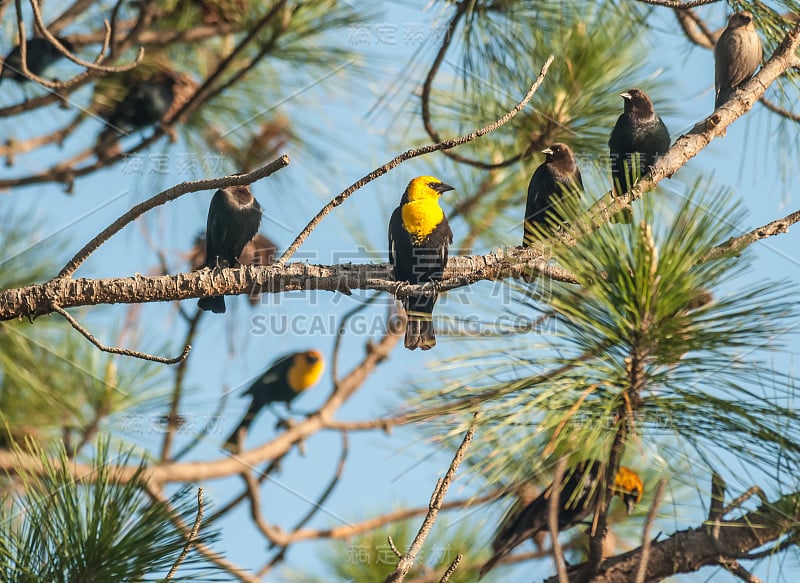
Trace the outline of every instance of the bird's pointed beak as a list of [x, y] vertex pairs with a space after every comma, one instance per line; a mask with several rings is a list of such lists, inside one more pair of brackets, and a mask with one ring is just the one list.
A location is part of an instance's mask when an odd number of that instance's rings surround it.
[[632, 98], [631, 94], [627, 92], [622, 92], [624, 93], [619, 94], [623, 99], [628, 100]]
[[553, 152], [551, 148], [547, 148], [543, 150], [540, 152], [546, 155], [552, 155], [553, 153]]
[[441, 194], [446, 193], [444, 192], [455, 190], [455, 187], [452, 186], [444, 183], [440, 183], [433, 186], [434, 190], [435, 190]]

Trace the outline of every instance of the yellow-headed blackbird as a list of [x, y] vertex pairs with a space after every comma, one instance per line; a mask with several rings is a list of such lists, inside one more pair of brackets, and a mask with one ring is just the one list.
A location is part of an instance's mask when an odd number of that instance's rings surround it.
[[636, 506], [641, 500], [643, 494], [644, 486], [640, 477], [634, 472], [627, 467], [621, 466], [615, 477], [615, 492], [620, 495], [626, 507], [626, 511], [628, 515], [632, 514]]
[[[45, 69], [63, 56], [61, 52], [45, 38], [35, 37], [26, 41], [26, 62], [28, 70], [37, 76], [41, 76]], [[19, 83], [25, 82], [29, 79], [22, 74], [21, 57], [21, 50], [18, 44], [11, 51], [4, 60], [0, 72], [0, 80], [7, 78]], [[74, 45], [65, 39], [57, 38], [68, 51], [72, 51]]]
[[[248, 185], [242, 186], [233, 186], [218, 190], [214, 195], [210, 204], [207, 222], [206, 241], [206, 264], [209, 268], [234, 266], [247, 243], [256, 235], [260, 224], [262, 208], [253, 195]], [[224, 296], [213, 296], [199, 299], [198, 305], [200, 309], [217, 313], [226, 312]]]
[[317, 350], [309, 350], [286, 355], [275, 361], [266, 372], [257, 379], [243, 394], [252, 396], [252, 400], [245, 415], [239, 424], [225, 442], [224, 448], [234, 451], [238, 450], [238, 444], [243, 441], [246, 431], [262, 408], [273, 403], [282, 402], [289, 403], [300, 394], [313, 386], [319, 381], [324, 370], [325, 362], [322, 353]]
[[[669, 148], [670, 144], [669, 132], [659, 115], [655, 112], [653, 104], [649, 97], [644, 91], [634, 88], [620, 94], [624, 101], [624, 111], [619, 117], [612, 131], [609, 141], [613, 187], [618, 194], [627, 194], [634, 185]], [[612, 217], [612, 222], [632, 223], [632, 210], [626, 209]]]
[[572, 151], [568, 145], [561, 143], [556, 143], [542, 151], [545, 155], [545, 161], [537, 168], [532, 176], [528, 189], [522, 244], [526, 246], [530, 243], [530, 229], [529, 224], [547, 225], [546, 214], [553, 213], [556, 219], [563, 223], [567, 219], [553, 210], [553, 199], [562, 199], [566, 196], [582, 195], [584, 191], [581, 174]]
[[750, 12], [745, 11], [735, 13], [729, 18], [728, 25], [719, 38], [714, 48], [715, 62], [715, 109], [727, 101], [733, 91], [741, 84], [750, 78], [754, 73], [762, 59], [763, 53], [761, 40], [753, 24], [753, 17]]
[[[420, 176], [411, 181], [404, 192], [399, 205], [392, 214], [389, 224], [389, 261], [394, 265], [395, 279], [415, 284], [441, 281], [448, 257], [448, 245], [453, 241], [453, 235], [443, 211], [439, 205], [439, 196], [455, 188], [431, 176]], [[419, 348], [426, 351], [436, 345], [432, 314], [437, 296], [409, 296], [402, 301], [408, 317], [405, 339], [405, 347], [412, 350]]]
[[[595, 510], [597, 503], [599, 473], [601, 465], [599, 461], [579, 463], [562, 484], [559, 502], [558, 523], [559, 531], [565, 530], [580, 523]], [[493, 542], [494, 555], [482, 566], [480, 573], [481, 578], [518, 545], [541, 532], [547, 532], [550, 492], [553, 487], [548, 487], [545, 491], [514, 517], [498, 533]], [[643, 492], [643, 484], [640, 478], [628, 468], [621, 467], [615, 478], [615, 492], [622, 496], [629, 514], [640, 500]]]

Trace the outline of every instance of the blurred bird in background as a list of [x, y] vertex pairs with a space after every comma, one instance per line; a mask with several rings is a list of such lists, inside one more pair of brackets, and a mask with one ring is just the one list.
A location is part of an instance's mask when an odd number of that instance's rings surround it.
[[[35, 37], [26, 41], [26, 62], [28, 70], [32, 73], [41, 77], [46, 68], [65, 56], [45, 38]], [[21, 48], [18, 44], [10, 52], [3, 61], [0, 71], [0, 83], [4, 79], [9, 79], [19, 84], [24, 84], [31, 80], [22, 73], [22, 61]], [[62, 37], [57, 37], [59, 41], [70, 53], [73, 49], [73, 44]]]
[[285, 402], [288, 409], [290, 402], [303, 392], [318, 383], [324, 370], [325, 362], [322, 353], [316, 349], [286, 355], [275, 361], [266, 372], [262, 375], [245, 391], [244, 395], [252, 395], [252, 400], [245, 415], [224, 444], [225, 449], [236, 452], [240, 449], [240, 445], [244, 440], [247, 430], [260, 411], [266, 406], [279, 402]]
[[[559, 531], [566, 530], [578, 524], [595, 511], [597, 506], [599, 475], [601, 465], [600, 461], [584, 461], [575, 466], [560, 487], [558, 519]], [[499, 530], [493, 542], [494, 555], [484, 564], [480, 571], [481, 577], [491, 570], [498, 562], [524, 541], [548, 530], [548, 506], [553, 487], [552, 483], [546, 490], [525, 508], [512, 516]], [[632, 512], [635, 506], [641, 499], [643, 492], [643, 482], [635, 472], [625, 467], [620, 467], [615, 479], [614, 491], [623, 498], [628, 514]]]

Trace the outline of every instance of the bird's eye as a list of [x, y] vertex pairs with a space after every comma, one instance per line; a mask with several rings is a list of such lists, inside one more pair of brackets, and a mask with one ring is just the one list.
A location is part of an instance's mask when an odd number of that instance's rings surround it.
[[431, 182], [427, 184], [429, 185], [428, 186], [433, 189], [437, 189], [436, 188], [438, 185], [439, 184], [435, 182]]

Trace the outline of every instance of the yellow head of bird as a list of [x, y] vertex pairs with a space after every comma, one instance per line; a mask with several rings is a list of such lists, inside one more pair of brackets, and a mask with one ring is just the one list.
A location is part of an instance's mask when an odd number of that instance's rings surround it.
[[293, 357], [293, 361], [288, 372], [288, 382], [291, 388], [296, 392], [304, 391], [317, 383], [320, 379], [324, 371], [325, 365], [324, 357], [320, 351], [316, 350], [310, 350], [296, 353]]
[[631, 515], [635, 507], [641, 500], [644, 488], [642, 480], [637, 474], [627, 467], [621, 466], [615, 478], [615, 490], [621, 497], [626, 506], [626, 512]]
[[420, 176], [412, 179], [406, 190], [404, 200], [409, 202], [425, 200], [438, 199], [443, 193], [455, 189], [453, 187], [432, 176]]

